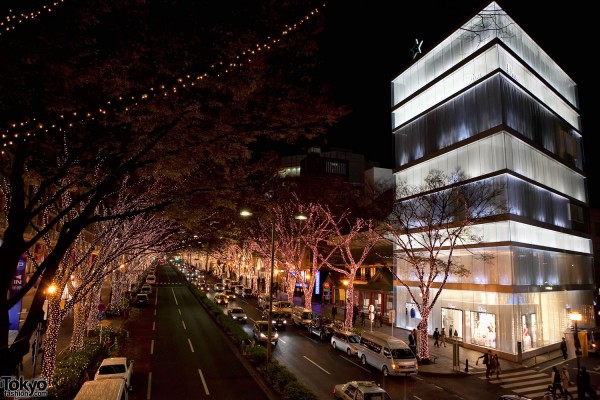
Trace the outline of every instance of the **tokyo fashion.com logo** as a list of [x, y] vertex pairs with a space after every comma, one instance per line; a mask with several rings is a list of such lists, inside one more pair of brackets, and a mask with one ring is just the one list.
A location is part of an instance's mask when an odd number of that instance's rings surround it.
[[5, 397], [21, 398], [44, 397], [48, 396], [47, 390], [48, 386], [48, 381], [44, 378], [40, 378], [26, 379], [22, 377], [8, 376], [0, 376], [0, 392], [3, 392]]

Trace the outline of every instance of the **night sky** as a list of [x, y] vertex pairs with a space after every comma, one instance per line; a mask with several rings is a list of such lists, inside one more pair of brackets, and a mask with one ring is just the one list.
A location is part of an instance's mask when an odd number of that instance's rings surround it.
[[[326, 5], [326, 40], [323, 45], [327, 79], [332, 85], [337, 101], [347, 104], [354, 112], [333, 129], [329, 137], [329, 144], [347, 147], [365, 154], [367, 159], [379, 161], [383, 167], [393, 168], [393, 153], [391, 129], [390, 81], [412, 63], [412, 50], [416, 38], [423, 41], [422, 49], [424, 53], [431, 49], [475, 14], [491, 2], [487, 1], [461, 0], [421, 2], [378, 1], [338, 1]], [[595, 26], [597, 19], [587, 3], [578, 0], [562, 3], [558, 8], [547, 2], [506, 0], [497, 2], [515, 21], [578, 85], [586, 160], [591, 206], [600, 207], [600, 191], [594, 189], [600, 182], [597, 176], [600, 169], [600, 160], [593, 152], [600, 144], [596, 130], [597, 123], [592, 114], [597, 107], [597, 97], [592, 96], [592, 86], [598, 86], [592, 71], [595, 65], [591, 58], [597, 46], [595, 40], [598, 36]]]

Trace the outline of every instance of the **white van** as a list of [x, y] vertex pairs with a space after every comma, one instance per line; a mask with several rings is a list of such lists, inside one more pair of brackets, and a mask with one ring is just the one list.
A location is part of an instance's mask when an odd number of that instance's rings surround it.
[[372, 332], [364, 331], [361, 336], [360, 344], [358, 347], [358, 355], [363, 365], [369, 364], [382, 372], [384, 376], [392, 375], [393, 376], [406, 376], [418, 374], [418, 362], [408, 345], [403, 341], [393, 336], [385, 334], [381, 332]]
[[84, 383], [73, 400], [128, 400], [128, 393], [124, 379], [114, 378], [116, 379], [96, 380], [91, 380]]

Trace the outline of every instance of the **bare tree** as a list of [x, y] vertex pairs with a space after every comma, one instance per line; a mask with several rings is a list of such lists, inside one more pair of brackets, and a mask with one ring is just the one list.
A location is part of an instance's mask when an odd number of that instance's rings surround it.
[[[481, 242], [482, 238], [474, 234], [472, 226], [491, 219], [505, 210], [502, 193], [504, 192], [502, 185], [489, 180], [469, 182], [460, 170], [449, 174], [433, 169], [427, 176], [424, 183], [419, 186], [402, 185], [397, 190], [397, 201], [385, 224], [386, 238], [392, 242], [396, 249], [394, 253], [399, 269], [398, 274], [391, 268], [395, 277], [407, 291], [421, 314], [422, 320], [419, 327], [420, 342], [419, 355], [420, 359], [429, 359], [429, 351], [427, 338], [428, 320], [432, 309], [439, 297], [450, 275], [465, 276], [470, 272], [462, 265], [455, 262], [453, 256], [456, 249], [467, 249], [467, 246]], [[489, 256], [485, 254], [476, 255], [486, 260]]]

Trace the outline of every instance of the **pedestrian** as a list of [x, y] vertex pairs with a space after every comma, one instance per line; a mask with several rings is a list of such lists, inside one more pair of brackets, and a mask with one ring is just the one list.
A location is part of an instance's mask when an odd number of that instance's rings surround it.
[[332, 315], [332, 319], [336, 319], [337, 312], [337, 308], [335, 304], [332, 307], [331, 313]]
[[359, 310], [357, 305], [354, 305], [353, 308], [352, 320], [352, 324], [354, 325], [356, 324], [356, 320], [358, 316]]
[[582, 367], [577, 375], [577, 379], [576, 381], [577, 385], [578, 399], [584, 399], [588, 395], [591, 399], [596, 400], [596, 395], [595, 391], [591, 388], [590, 377], [589, 373], [587, 371], [586, 367]]
[[476, 366], [478, 363], [479, 359], [483, 359], [483, 363], [486, 367], [486, 379], [489, 379], [492, 365], [491, 362], [492, 355], [491, 350], [488, 350], [488, 352], [479, 357], [476, 361]]
[[499, 376], [501, 372], [501, 368], [498, 355], [494, 353], [493, 358], [493, 362], [492, 364], [496, 374], [496, 378], [499, 379]]
[[362, 312], [361, 315], [361, 322], [363, 328], [365, 326], [365, 322], [366, 316], [365, 312]]
[[566, 366], [563, 366], [561, 371], [560, 372], [561, 386], [562, 384], [563, 391], [569, 398], [573, 399], [573, 396], [569, 393], [568, 388], [570, 384], [570, 376]]
[[566, 340], [563, 336], [560, 346], [562, 352], [563, 358], [565, 361], [567, 358], [567, 347]]
[[565, 396], [565, 393], [562, 386], [561, 377], [559, 372], [555, 365], [552, 368], [551, 381], [553, 394], [557, 395], [557, 390], [560, 391], [561, 395]]
[[434, 347], [440, 347], [439, 340], [440, 334], [437, 327], [434, 331], [433, 333], [434, 343]]
[[382, 327], [383, 325], [383, 313], [380, 312], [378, 315], [379, 322], [379, 326]]
[[443, 346], [446, 347], [446, 336], [445, 329], [443, 326], [440, 333], [440, 341]]
[[416, 340], [414, 334], [414, 330], [410, 332], [408, 336], [409, 343], [409, 347], [413, 352], [415, 355], [416, 357]]
[[415, 355], [418, 354], [420, 346], [420, 339], [418, 333], [416, 329], [413, 329], [413, 336], [415, 340]]

